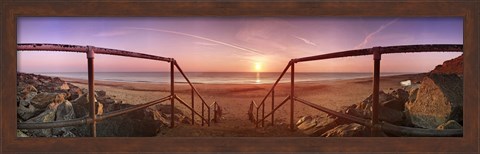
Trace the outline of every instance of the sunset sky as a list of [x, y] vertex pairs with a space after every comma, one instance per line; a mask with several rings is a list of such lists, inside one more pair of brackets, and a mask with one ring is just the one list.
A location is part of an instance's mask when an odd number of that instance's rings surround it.
[[[463, 44], [463, 18], [394, 18], [350, 17], [168, 17], [146, 18], [132, 17], [126, 18], [34, 17], [18, 17], [17, 34], [18, 43], [53, 43], [79, 45], [84, 45], [125, 50], [175, 58], [185, 72], [249, 72], [253, 71], [272, 72], [282, 71], [290, 59], [348, 50], [384, 46], [423, 44]], [[53, 52], [18, 52], [18, 71], [25, 72], [87, 72], [86, 54]], [[462, 53], [423, 53], [419, 54], [394, 54], [382, 56], [381, 72], [423, 72], [428, 71], [444, 61], [458, 56]], [[168, 71], [169, 65], [163, 62], [123, 57], [104, 55], [95, 55], [95, 71], [100, 72], [137, 72]], [[296, 70], [306, 72], [371, 72], [373, 68], [373, 61], [371, 56], [335, 59], [297, 64]]]

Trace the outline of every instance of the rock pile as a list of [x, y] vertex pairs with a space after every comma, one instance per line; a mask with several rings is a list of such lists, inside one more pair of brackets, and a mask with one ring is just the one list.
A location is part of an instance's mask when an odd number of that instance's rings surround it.
[[[88, 90], [79, 88], [56, 77], [55, 78], [33, 74], [17, 73], [17, 122], [48, 122], [68, 120], [87, 117], [89, 116], [89, 111]], [[170, 113], [170, 106], [166, 105], [157, 105], [151, 107], [101, 121], [97, 123], [97, 136], [155, 136], [160, 130], [160, 129], [169, 125]], [[46, 129], [33, 129], [17, 130], [17, 137], [78, 137], [89, 136], [90, 130], [87, 125], [65, 127]], [[96, 114], [99, 115], [122, 109], [133, 107], [135, 105], [125, 104], [121, 101], [115, 100], [113, 96], [109, 96], [105, 91], [95, 91]], [[176, 109], [175, 116], [176, 122], [184, 121], [188, 121], [180, 110]]]
[[[397, 125], [402, 126], [432, 129], [462, 129], [463, 125], [463, 78], [461, 73], [463, 72], [463, 55], [454, 59], [444, 62], [444, 64], [438, 66], [427, 75], [423, 79], [420, 83], [416, 83], [387, 93], [380, 91], [379, 96], [379, 119], [386, 122]], [[297, 128], [306, 134], [311, 136], [334, 137], [342, 137], [369, 136], [369, 130], [364, 126], [344, 120], [329, 115], [327, 116], [306, 116], [301, 118], [297, 123]], [[372, 105], [372, 95], [361, 102], [347, 107], [339, 111], [350, 115], [367, 119], [371, 119]], [[382, 134], [389, 136], [392, 134]]]

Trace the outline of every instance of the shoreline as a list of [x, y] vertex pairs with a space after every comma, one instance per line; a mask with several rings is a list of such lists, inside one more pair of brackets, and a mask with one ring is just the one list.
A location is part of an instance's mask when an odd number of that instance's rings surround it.
[[[107, 83], [119, 83], [117, 84], [124, 83], [136, 83], [143, 84], [141, 83], [152, 84], [168, 85], [171, 83], [167, 82], [160, 82], [138, 81], [124, 81], [104, 80], [96, 80], [94, 81], [99, 82], [104, 85]], [[304, 81], [295, 81], [295, 83], [309, 83], [326, 82], [337, 81], [358, 80], [365, 80], [373, 78], [371, 77], [356, 77], [358, 78], [342, 79], [326, 79], [322, 80]], [[193, 84], [221, 85], [272, 85], [276, 82], [262, 83], [209, 83], [195, 82], [189, 81]], [[426, 73], [410, 73], [408, 74], [397, 74], [380, 76], [381, 78], [398, 77], [406, 77], [424, 74], [428, 74]], [[69, 82], [80, 83], [87, 83], [87, 79], [76, 78], [66, 77], [59, 77], [61, 79]], [[188, 82], [180, 81], [182, 82], [176, 81], [175, 84], [188, 84]], [[280, 81], [279, 84], [281, 83], [285, 84], [286, 83], [290, 83], [290, 81], [283, 81], [285, 82]], [[285, 76], [282, 79], [282, 80], [290, 78]], [[48, 76], [51, 77], [57, 77], [59, 76]], [[32, 73], [35, 74], [37, 73]]]
[[[235, 73], [239, 73], [240, 77], [234, 77], [230, 74], [226, 75], [222, 72], [214, 72], [220, 74], [212, 74], [205, 76], [204, 73], [193, 72], [189, 78], [193, 84], [232, 84], [236, 85], [247, 84], [274, 84], [281, 72], [262, 72], [258, 73], [252, 72], [233, 72]], [[96, 72], [95, 78], [96, 81], [105, 82], [139, 83], [164, 84], [169, 84], [170, 82], [169, 75], [164, 72], [132, 72], [133, 74], [128, 74], [128, 72]], [[368, 78], [373, 76], [372, 72], [297, 72], [296, 79], [295, 79], [297, 83], [306, 82], [316, 82], [346, 80]], [[59, 77], [64, 79], [77, 80], [88, 80], [86, 74], [88, 72], [73, 72], [75, 74], [68, 74], [72, 72], [65, 72], [67, 74], [57, 73], [32, 73], [52, 77]], [[385, 77], [403, 75], [419, 74], [420, 73], [397, 72], [387, 72], [379, 74], [381, 77]], [[181, 74], [176, 74], [175, 83], [182, 84], [188, 84]], [[289, 72], [286, 73], [280, 83], [287, 83], [286, 79], [290, 77]], [[162, 75], [155, 77], [150, 73], [165, 73]], [[146, 73], [151, 75], [144, 76], [146, 74], [135, 74], [136, 73]], [[139, 80], [135, 79], [138, 75]], [[266, 76], [262, 75], [266, 73]]]

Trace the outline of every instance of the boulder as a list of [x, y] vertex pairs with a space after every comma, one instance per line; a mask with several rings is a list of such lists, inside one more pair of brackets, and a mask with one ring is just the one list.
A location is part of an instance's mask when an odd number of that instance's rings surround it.
[[[379, 120], [385, 121], [394, 124], [401, 125], [405, 125], [406, 116], [405, 115], [402, 111], [398, 111], [387, 107], [379, 106]], [[371, 109], [367, 110], [362, 110], [354, 108], [353, 108], [346, 110], [346, 114], [367, 119], [371, 119], [372, 113]]]
[[63, 90], [67, 91], [71, 88], [69, 86], [65, 81], [64, 83], [57, 87], [56, 86], [56, 90]]
[[82, 90], [82, 89], [79, 88], [73, 85], [69, 85], [70, 89], [69, 88], [68, 92], [70, 95], [70, 100], [74, 100], [78, 98], [80, 96], [84, 94]]
[[18, 138], [19, 137], [29, 137], [29, 136], [25, 134], [25, 133], [20, 130], [17, 129], [17, 134], [16, 132]]
[[43, 110], [38, 109], [33, 106], [34, 105], [27, 104], [26, 106], [21, 104], [17, 108], [17, 116], [21, 118], [23, 120], [27, 120], [33, 117], [38, 115], [38, 114], [42, 113]]
[[54, 77], [52, 80], [52, 82], [58, 85], [60, 85], [64, 83], [65, 81], [62, 80], [58, 77]]
[[310, 116], [303, 116], [297, 121], [296, 125], [297, 127], [303, 123], [303, 122], [307, 121], [311, 121], [312, 119], [312, 117]]
[[[56, 111], [48, 109], [50, 110], [47, 110], [37, 116], [26, 121], [27, 122], [51, 122], [55, 120], [55, 112]], [[30, 129], [26, 131], [29, 132], [27, 133], [34, 135], [32, 136], [41, 137], [51, 137], [52, 135], [52, 129]]]
[[385, 107], [386, 107], [399, 111], [403, 111], [405, 107], [404, 107], [406, 102], [408, 101], [409, 97], [409, 93], [406, 91], [402, 89], [397, 89], [395, 90], [388, 95], [394, 96], [392, 97], [394, 98], [388, 101], [385, 101], [380, 104]]
[[437, 129], [443, 130], [444, 129], [461, 129], [464, 127], [457, 122], [453, 120], [450, 120], [445, 123], [438, 126]]
[[98, 123], [97, 130], [97, 136], [110, 136], [121, 137], [138, 136], [136, 137], [143, 136], [153, 136], [157, 135], [160, 130], [162, 126], [166, 126], [166, 124], [161, 121], [161, 113], [156, 110], [150, 109], [152, 108], [148, 108], [144, 110], [140, 110], [123, 115], [116, 117], [110, 118], [107, 120]]
[[[55, 121], [59, 121], [75, 119], [75, 113], [73, 109], [73, 106], [68, 100], [63, 103], [59, 105], [56, 112]], [[75, 135], [74, 134], [70, 132], [73, 128], [74, 127], [63, 127], [59, 128], [52, 128], [54, 129], [52, 131], [53, 135], [65, 137], [75, 137]]]
[[421, 84], [417, 84], [410, 86], [408, 90], [409, 96], [407, 102], [414, 102], [416, 100], [418, 91], [420, 87]]
[[65, 101], [65, 94], [61, 93], [49, 93], [44, 92], [37, 94], [31, 101], [31, 105], [32, 105], [37, 108], [42, 109], [46, 108], [49, 104], [54, 103], [59, 104]]
[[[371, 110], [372, 105], [373, 101], [373, 94], [370, 95], [370, 96], [363, 101], [356, 107], [357, 109], [366, 110]], [[390, 101], [395, 99], [395, 97], [389, 94], [384, 93], [383, 91], [379, 91], [379, 104], [381, 105], [385, 102]]]
[[317, 123], [316, 119], [315, 119], [310, 116], [305, 116], [305, 117], [300, 119], [297, 123], [297, 128], [301, 130], [306, 130], [311, 128], [317, 125]]
[[[88, 116], [90, 114], [88, 114], [90, 110], [90, 104], [88, 100], [88, 93], [85, 93], [76, 99], [72, 101], [72, 104], [74, 108], [75, 114], [77, 118]], [[97, 101], [96, 97], [94, 97], [94, 101], [96, 102], [96, 114], [100, 114], [99, 115], [103, 114], [103, 104], [102, 104]]]
[[56, 112], [56, 116], [55, 121], [67, 120], [74, 119], [75, 119], [75, 113], [73, 107], [73, 105], [68, 100], [59, 105]]
[[325, 117], [317, 120], [317, 124], [313, 127], [304, 131], [302, 132], [310, 136], [320, 136], [329, 130], [334, 128], [338, 125], [336, 121], [336, 119], [332, 118]]
[[434, 129], [439, 125], [451, 120], [463, 122], [463, 80], [455, 74], [431, 74], [424, 78], [417, 94], [416, 100], [413, 102], [408, 102], [405, 107], [408, 116], [413, 125], [418, 127]]
[[29, 100], [36, 96], [38, 91], [33, 85], [27, 84], [22, 84], [22, 86], [19, 86], [18, 89], [20, 94], [20, 98], [24, 99], [25, 100]]
[[[382, 91], [379, 92], [379, 119], [393, 124], [397, 124], [404, 125], [406, 117], [403, 112], [403, 109], [399, 108], [406, 103], [401, 101], [407, 100], [406, 91], [398, 89], [389, 94], [387, 94]], [[366, 99], [360, 103], [354, 108], [353, 106], [349, 107], [345, 113], [355, 116], [364, 118], [371, 119], [372, 114], [373, 94]]]
[[351, 124], [345, 124], [337, 126], [332, 129], [329, 130], [321, 135], [323, 137], [356, 137], [369, 136], [369, 130], [366, 129], [366, 127], [359, 124], [353, 123], [349, 123]]

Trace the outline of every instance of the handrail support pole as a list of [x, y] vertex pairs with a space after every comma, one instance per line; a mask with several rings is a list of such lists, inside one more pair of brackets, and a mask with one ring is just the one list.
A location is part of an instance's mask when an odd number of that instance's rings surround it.
[[372, 48], [374, 64], [373, 86], [373, 94], [372, 115], [371, 120], [372, 118], [372, 126], [374, 127], [371, 127], [371, 136], [377, 136], [378, 132], [379, 131], [377, 126], [379, 123], [379, 91], [380, 73], [380, 69], [381, 51], [381, 47], [376, 47]]
[[258, 120], [259, 112], [259, 108], [258, 107], [254, 107], [256, 108], [256, 118], [255, 122], [256, 124], [256, 128], [258, 128], [258, 122], [259, 118]]
[[191, 100], [192, 98], [191, 103], [192, 108], [191, 115], [191, 122], [193, 126], [195, 124], [194, 113], [194, 91], [192, 87], [191, 92], [191, 98], [192, 96]]
[[272, 90], [272, 103], [271, 107], [272, 111], [272, 117], [271, 118], [272, 126], [274, 126], [274, 100], [275, 90]]
[[265, 103], [263, 103], [262, 106], [262, 127], [264, 127], [265, 115]]
[[295, 130], [294, 119], [294, 103], [295, 97], [294, 92], [295, 92], [294, 88], [294, 84], [295, 80], [294, 81], [295, 67], [295, 59], [293, 59], [290, 61], [291, 69], [291, 85], [290, 90], [291, 88], [291, 95], [290, 93], [291, 98], [290, 103], [291, 103], [290, 110], [290, 128], [293, 132]]
[[208, 113], [207, 111], [208, 117], [208, 121], [207, 125], [209, 128], [211, 121], [211, 117], [210, 112], [211, 114], [210, 109], [209, 107], [208, 109]]
[[91, 135], [92, 137], [96, 137], [96, 105], [94, 91], [94, 54], [95, 56], [94, 47], [92, 46], [87, 46], [87, 50], [88, 70], [88, 88], [89, 92], [88, 97], [89, 95], [88, 100], [91, 106], [90, 107], [90, 118], [92, 119], [91, 130]]
[[204, 109], [205, 103], [202, 99], [202, 124], [200, 125], [204, 126], [204, 121], [205, 123], [204, 116], [205, 118], [204, 113]]
[[174, 128], [174, 101], [175, 97], [174, 90], [174, 68], [175, 60], [173, 60], [175, 59], [171, 60], [170, 65], [170, 78], [171, 80], [170, 85], [171, 91], [170, 89], [171, 97], [171, 115], [170, 128]]

